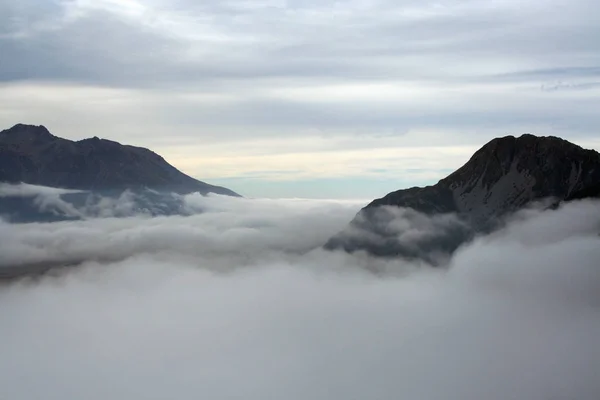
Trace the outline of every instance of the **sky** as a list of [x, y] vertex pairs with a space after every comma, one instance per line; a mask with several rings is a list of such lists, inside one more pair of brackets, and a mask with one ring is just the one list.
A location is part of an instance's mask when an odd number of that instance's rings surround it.
[[222, 185], [249, 197], [373, 198], [401, 188], [433, 183], [465, 163], [475, 150], [494, 137], [527, 133], [560, 136], [588, 148], [600, 149], [600, 41], [600, 6], [596, 0], [451, 0], [429, 1], [356, 0], [340, 1], [288, 0], [0, 0], [0, 129], [19, 123], [45, 125], [54, 135], [76, 140], [94, 136], [150, 148], [187, 174], [210, 183]]
[[[45, 399], [133, 400], [192, 399], [380, 400], [401, 399], [452, 400], [558, 399], [597, 400], [599, 396], [600, 345], [600, 279], [599, 258], [600, 202], [571, 202], [555, 211], [526, 210], [511, 216], [504, 228], [465, 244], [444, 267], [430, 268], [398, 258], [382, 259], [359, 253], [329, 252], [319, 248], [329, 237], [345, 226], [362, 204], [353, 200], [257, 199], [192, 195], [184, 197], [191, 216], [103, 218], [40, 224], [13, 224], [0, 220], [0, 269], [45, 261], [61, 265], [77, 260], [84, 261], [78, 268], [56, 270], [46, 276], [0, 283], [0, 398], [14, 400]], [[428, 234], [421, 226], [399, 216], [398, 222], [414, 235]], [[52, 197], [52, 190], [27, 186], [41, 197]]]

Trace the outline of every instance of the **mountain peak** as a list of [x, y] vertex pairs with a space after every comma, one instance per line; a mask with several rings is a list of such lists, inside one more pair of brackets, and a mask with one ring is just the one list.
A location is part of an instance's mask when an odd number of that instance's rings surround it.
[[573, 148], [582, 149], [580, 146], [558, 137], [554, 136], [539, 136], [528, 133], [526, 133], [518, 137], [511, 135], [495, 138], [484, 145], [480, 150], [484, 152], [496, 152], [508, 149], [512, 149], [531, 150], [539, 147], [544, 148]]
[[[579, 183], [578, 179], [588, 166], [593, 169], [592, 165], [600, 160], [600, 156], [596, 151], [584, 149], [577, 145], [558, 137], [550, 136], [537, 136], [530, 134], [525, 134], [519, 137], [509, 136], [493, 139], [476, 152], [467, 163], [456, 171], [439, 182], [454, 191], [459, 190], [470, 192], [477, 186], [481, 189], [488, 190], [502, 179], [513, 181], [529, 180], [534, 191], [544, 192], [543, 188], [549, 189], [547, 196], [554, 196], [563, 197], [565, 189], [569, 194]], [[457, 207], [462, 211], [460, 200]]]
[[[382, 206], [393, 206], [404, 209], [409, 209], [429, 215], [453, 213], [470, 224], [475, 231], [489, 227], [500, 217], [520, 209], [530, 203], [547, 199], [565, 201], [598, 195], [600, 179], [600, 154], [593, 150], [587, 150], [558, 137], [524, 134], [519, 137], [507, 136], [493, 139], [477, 150], [463, 166], [433, 186], [398, 190], [372, 202], [363, 209], [351, 224], [352, 228], [372, 232], [372, 226], [389, 223], [385, 217], [378, 216], [378, 209]], [[385, 248], [374, 249], [360, 240], [350, 238], [343, 232], [330, 240], [327, 247], [334, 248], [341, 246], [347, 250], [364, 249], [386, 254], [389, 249], [397, 249], [392, 239], [379, 241], [386, 244]], [[376, 231], [387, 232], [388, 228], [379, 226]]]
[[530, 155], [537, 152], [552, 151], [584, 151], [584, 149], [577, 145], [561, 138], [553, 136], [538, 136], [527, 133], [517, 137], [511, 135], [495, 138], [490, 141], [483, 146], [473, 155], [472, 159], [476, 159], [478, 155], [493, 156], [500, 158], [504, 158], [508, 156], [521, 155]]
[[29, 124], [17, 123], [12, 127], [1, 132], [13, 133], [16, 134], [20, 133], [29, 132], [40, 134], [51, 135], [48, 129], [43, 125], [33, 125]]
[[33, 138], [55, 138], [44, 125], [31, 125], [19, 123], [6, 130], [0, 131], [0, 135], [5, 136], [13, 136]]

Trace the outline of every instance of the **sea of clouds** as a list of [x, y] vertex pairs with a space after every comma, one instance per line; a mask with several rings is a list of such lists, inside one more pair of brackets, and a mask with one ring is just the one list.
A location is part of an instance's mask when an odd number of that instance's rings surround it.
[[[380, 399], [597, 400], [600, 396], [600, 202], [577, 201], [554, 211], [527, 210], [511, 217], [503, 229], [462, 246], [444, 266], [434, 268], [415, 262], [322, 250], [322, 243], [345, 227], [365, 202], [291, 199], [273, 200], [191, 195], [182, 199], [188, 215], [162, 216], [135, 215], [125, 218], [86, 218], [77, 221], [19, 224], [0, 221], [0, 270], [38, 265], [72, 265], [44, 276], [6, 280], [0, 286], [0, 399], [79, 399], [94, 400], [189, 399], [376, 400]], [[113, 202], [104, 203], [110, 210], [118, 206]]]

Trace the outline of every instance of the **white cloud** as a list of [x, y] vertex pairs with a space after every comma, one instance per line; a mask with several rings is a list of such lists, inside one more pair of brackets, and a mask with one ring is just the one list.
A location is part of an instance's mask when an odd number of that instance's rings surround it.
[[64, 189], [27, 184], [25, 183], [15, 184], [1, 183], [0, 181], [0, 197], [35, 197], [40, 195], [57, 196], [62, 194], [75, 193], [80, 193], [83, 191], [68, 189]]
[[147, 189], [134, 191], [129, 190], [117, 191], [87, 191], [64, 189], [33, 185], [23, 183], [15, 184], [0, 183], [0, 209], [5, 219], [12, 222], [47, 221], [56, 221], [68, 219], [104, 218], [161, 215], [185, 215], [189, 213], [185, 208], [183, 196], [173, 193], [163, 193]]
[[[138, 254], [159, 253], [178, 254], [184, 257], [197, 257], [204, 253], [223, 255], [227, 254], [253, 258], [261, 255], [266, 248], [297, 253], [319, 246], [349, 221], [363, 204], [352, 201], [343, 202], [303, 200], [236, 199], [225, 196], [204, 196], [196, 195], [185, 196], [185, 207], [193, 216], [164, 217], [150, 218], [146, 215], [133, 216], [129, 218], [114, 218], [90, 219], [76, 223], [66, 222], [18, 225], [6, 223], [0, 224], [0, 235], [3, 239], [0, 244], [0, 265], [5, 267], [26, 263], [96, 260], [118, 260]], [[129, 197], [113, 200], [102, 199], [94, 204], [94, 214], [104, 217], [115, 215], [114, 210], [122, 208], [129, 204]], [[90, 210], [84, 208], [79, 212], [84, 215]], [[130, 206], [125, 215], [132, 215]]]
[[[0, 199], [13, 198], [21, 198], [20, 205], [24, 206], [28, 198], [32, 199], [33, 208], [43, 213], [47, 212], [56, 215], [61, 215], [71, 218], [80, 218], [84, 217], [84, 213], [68, 202], [62, 199], [60, 195], [80, 193], [86, 193], [83, 191], [58, 188], [34, 185], [23, 183], [16, 184], [0, 183]], [[7, 207], [2, 205], [2, 213], [7, 211], [12, 207]]]
[[600, 367], [600, 351], [596, 341], [600, 332], [599, 203], [575, 202], [556, 212], [530, 211], [514, 219], [505, 230], [479, 240], [459, 251], [448, 269], [425, 269], [400, 261], [308, 250], [344, 226], [362, 204], [325, 201], [187, 197], [188, 206], [203, 212], [192, 217], [108, 219], [48, 224], [0, 225], [1, 262], [105, 258], [101, 265], [92, 261], [64, 276], [5, 285], [0, 288], [0, 389], [6, 398], [162, 399], [170, 397], [319, 399], [488, 399], [525, 398], [535, 400], [554, 398], [597, 399], [600, 389], [595, 373]]

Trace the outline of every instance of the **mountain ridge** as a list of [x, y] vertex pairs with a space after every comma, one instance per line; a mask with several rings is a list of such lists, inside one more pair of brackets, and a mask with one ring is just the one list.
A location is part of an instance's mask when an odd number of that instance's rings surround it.
[[17, 183], [21, 182], [30, 184], [81, 190], [108, 190], [147, 189], [185, 194], [198, 192], [204, 195], [212, 193], [240, 197], [240, 195], [229, 189], [200, 181], [185, 174], [170, 164], [160, 155], [146, 148], [122, 144], [114, 141], [95, 137], [74, 141], [55, 136], [43, 125], [17, 124], [0, 132], [0, 182]]

